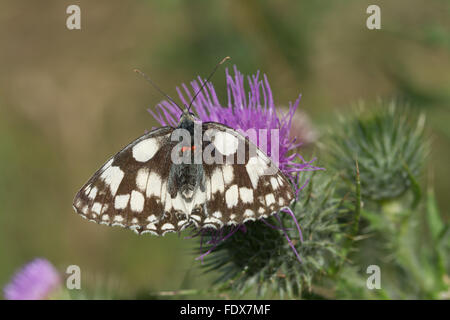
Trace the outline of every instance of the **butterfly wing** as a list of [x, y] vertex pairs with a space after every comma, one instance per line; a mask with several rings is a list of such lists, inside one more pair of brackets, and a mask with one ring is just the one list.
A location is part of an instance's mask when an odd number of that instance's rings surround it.
[[161, 236], [167, 232], [179, 230], [177, 218], [172, 209], [165, 211], [167, 202], [170, 197], [167, 193], [167, 182], [170, 170], [170, 156], [174, 143], [170, 141], [170, 136], [174, 129], [170, 127], [163, 127], [152, 131], [140, 137], [128, 145], [105, 163], [88, 181], [77, 194], [73, 204], [75, 211], [90, 221], [111, 226], [119, 226], [129, 228], [138, 233], [149, 233]]
[[150, 233], [156, 235], [163, 235], [168, 232], [180, 231], [192, 224], [199, 228], [220, 228], [226, 225], [235, 225], [269, 216], [288, 206], [295, 197], [289, 181], [264, 152], [256, 148], [254, 144], [235, 130], [218, 123], [209, 122], [202, 125], [202, 132], [207, 141], [203, 142], [201, 152], [207, 155], [209, 152], [214, 159], [203, 156], [201, 186], [193, 196], [192, 200], [188, 203], [182, 198], [180, 190], [170, 195], [168, 184], [172, 165], [171, 154], [176, 143], [170, 140], [175, 128], [167, 127], [157, 129], [137, 139], [107, 161], [78, 192], [74, 200], [74, 209], [85, 218], [96, 223], [129, 228], [138, 233]]
[[203, 136], [210, 136], [210, 144], [203, 142], [203, 153], [208, 154], [208, 149], [216, 149], [212, 153], [215, 160], [222, 159], [222, 164], [218, 164], [216, 160], [211, 164], [203, 163], [206, 188], [206, 203], [204, 212], [198, 214], [198, 227], [219, 229], [225, 225], [235, 225], [268, 217], [289, 206], [294, 199], [294, 192], [290, 182], [269, 157], [247, 138], [233, 129], [221, 124], [213, 122], [205, 122], [203, 126]]

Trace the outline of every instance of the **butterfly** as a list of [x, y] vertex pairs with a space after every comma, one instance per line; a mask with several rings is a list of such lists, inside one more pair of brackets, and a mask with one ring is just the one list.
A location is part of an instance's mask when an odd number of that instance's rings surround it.
[[119, 226], [131, 229], [139, 234], [164, 235], [169, 232], [179, 232], [191, 226], [197, 229], [220, 229], [226, 226], [236, 226], [246, 222], [268, 217], [289, 206], [294, 200], [294, 192], [289, 180], [269, 157], [242, 133], [221, 123], [213, 122], [202, 122], [190, 111], [190, 106], [182, 110], [177, 127], [166, 126], [152, 130], [133, 141], [112, 157], [92, 176], [76, 195], [73, 204], [75, 211], [90, 221], [110, 226]]

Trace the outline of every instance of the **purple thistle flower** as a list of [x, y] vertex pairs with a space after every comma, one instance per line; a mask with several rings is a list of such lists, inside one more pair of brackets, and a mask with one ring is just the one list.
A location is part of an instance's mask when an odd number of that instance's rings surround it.
[[[300, 131], [297, 124], [296, 130], [291, 130], [294, 121], [299, 122], [299, 118], [295, 113], [299, 104], [301, 96], [300, 94], [294, 103], [290, 102], [288, 110], [283, 114], [276, 109], [271, 89], [265, 74], [261, 80], [259, 71], [254, 75], [247, 77], [249, 88], [247, 92], [244, 85], [244, 77], [234, 65], [234, 77], [230, 75], [226, 69], [227, 94], [228, 100], [225, 106], [220, 103], [212, 83], [207, 83], [191, 105], [202, 122], [211, 121], [221, 123], [242, 132], [253, 129], [257, 132], [256, 136], [249, 135], [249, 139], [259, 147], [264, 143], [263, 150], [267, 153], [294, 185], [296, 197], [309, 181], [300, 185], [300, 172], [317, 170], [322, 169], [311, 164], [316, 160], [305, 161], [296, 151], [301, 144], [311, 142], [312, 138], [302, 141], [291, 135]], [[161, 125], [176, 127], [181, 114], [180, 110], [173, 102], [165, 100], [156, 106], [156, 110], [147, 110]], [[190, 237], [201, 236], [200, 246], [202, 246], [204, 236], [209, 236], [210, 239], [207, 244], [212, 245], [210, 249], [197, 258], [201, 260], [222, 242], [239, 230], [245, 232], [245, 226], [236, 226], [227, 235], [223, 236], [223, 229], [211, 234], [208, 230], [201, 230]], [[191, 82], [191, 89], [183, 83], [181, 89], [177, 86], [177, 91], [181, 101], [186, 107], [190, 105], [192, 98], [200, 89], [205, 80], [199, 77]], [[260, 136], [260, 129], [269, 131], [278, 129], [278, 141], [271, 141], [271, 134], [265, 137]], [[287, 240], [294, 251], [299, 261], [301, 260], [293, 244], [282, 226], [281, 228]], [[290, 209], [285, 210], [294, 219], [299, 231], [300, 239], [302, 239], [300, 227], [294, 215]], [[278, 154], [276, 159], [271, 153], [273, 144], [278, 145]]]
[[[279, 141], [272, 142], [270, 135], [266, 137], [267, 141], [265, 152], [271, 157], [271, 143], [278, 143], [278, 159], [272, 158], [295, 186], [298, 186], [298, 172], [321, 169], [312, 165], [315, 159], [307, 162], [295, 151], [303, 142], [291, 137], [292, 120], [299, 105], [301, 94], [294, 103], [290, 102], [288, 111], [283, 114], [277, 113], [271, 89], [266, 76], [260, 79], [260, 72], [247, 78], [250, 90], [246, 91], [244, 85], [244, 77], [234, 65], [234, 78], [230, 75], [227, 68], [226, 73], [228, 100], [225, 107], [219, 101], [212, 83], [207, 83], [204, 89], [198, 95], [192, 105], [201, 120], [219, 122], [242, 132], [253, 129], [258, 133], [258, 129], [265, 129], [269, 131], [273, 129], [279, 130]], [[181, 113], [178, 107], [170, 101], [164, 100], [156, 106], [156, 111], [148, 110], [157, 121], [162, 125], [176, 126]], [[188, 107], [194, 94], [198, 91], [205, 80], [199, 77], [191, 82], [192, 92], [186, 85], [182, 84], [183, 91], [177, 86], [177, 91], [183, 104]], [[248, 137], [257, 145], [261, 147], [261, 137], [257, 134], [255, 141], [253, 136]]]
[[49, 298], [50, 294], [56, 289], [61, 286], [61, 278], [59, 273], [50, 262], [42, 258], [37, 258], [26, 265], [14, 275], [10, 283], [5, 286], [4, 291], [4, 298], [8, 300], [41, 300]]

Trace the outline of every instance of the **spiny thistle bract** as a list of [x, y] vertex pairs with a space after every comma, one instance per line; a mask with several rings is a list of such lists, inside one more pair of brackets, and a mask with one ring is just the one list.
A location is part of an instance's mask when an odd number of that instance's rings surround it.
[[[278, 221], [274, 216], [267, 220], [268, 225], [262, 221], [253, 222], [245, 224], [245, 228], [238, 231], [230, 238], [220, 243], [207, 257], [203, 266], [208, 271], [218, 271], [220, 275], [215, 281], [215, 285], [225, 290], [229, 289], [238, 296], [256, 288], [259, 296], [272, 295], [278, 295], [282, 297], [295, 298], [301, 296], [303, 290], [309, 290], [314, 277], [327, 274], [332, 266], [339, 264], [343, 255], [339, 248], [344, 236], [344, 231], [338, 220], [341, 216], [351, 214], [351, 210], [345, 209], [346, 200], [335, 197], [336, 177], [330, 177], [327, 173], [317, 173], [303, 173], [301, 178], [310, 179], [309, 185], [301, 192], [300, 200], [293, 206], [294, 215], [302, 227], [303, 242], [301, 242], [294, 220], [287, 214], [283, 212], [279, 214], [283, 227], [292, 241], [302, 260], [301, 264], [286, 239], [285, 233], [281, 229]], [[211, 238], [207, 236], [202, 242], [207, 242]]]
[[398, 198], [411, 187], [411, 178], [419, 175], [427, 153], [428, 147], [424, 134], [424, 117], [420, 116], [417, 120], [408, 115], [407, 108], [397, 106], [395, 102], [380, 102], [370, 106], [371, 112], [366, 113], [366, 108], [361, 104], [360, 114], [355, 117], [343, 118], [338, 129], [333, 132], [331, 139], [325, 146], [333, 158], [332, 164], [336, 169], [341, 171], [348, 180], [355, 181], [355, 173], [354, 169], [355, 161], [359, 163], [362, 194], [364, 198], [376, 201], [380, 201]]

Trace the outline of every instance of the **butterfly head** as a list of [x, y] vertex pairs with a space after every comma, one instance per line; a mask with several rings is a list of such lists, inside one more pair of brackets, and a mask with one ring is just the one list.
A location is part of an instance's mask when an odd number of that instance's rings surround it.
[[178, 125], [178, 127], [184, 127], [187, 125], [191, 126], [194, 122], [199, 121], [198, 117], [196, 115], [186, 108], [181, 115]]

